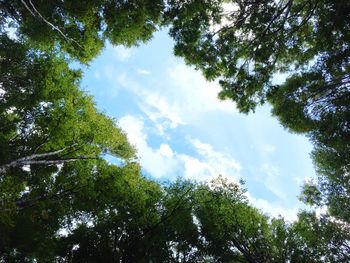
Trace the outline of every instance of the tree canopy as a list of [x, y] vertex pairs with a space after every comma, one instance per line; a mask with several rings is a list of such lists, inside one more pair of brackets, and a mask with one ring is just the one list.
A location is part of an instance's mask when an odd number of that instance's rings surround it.
[[114, 121], [97, 111], [91, 98], [83, 93], [79, 88], [79, 83], [81, 75], [79, 71], [70, 69], [66, 61], [55, 53], [43, 53], [26, 47], [2, 34], [0, 41], [2, 58], [0, 71], [2, 92], [0, 103], [1, 143], [2, 147], [0, 171], [4, 171], [8, 168], [21, 168], [25, 165], [34, 164], [42, 164], [47, 165], [72, 161], [79, 159], [94, 159], [99, 158], [101, 154], [109, 153], [127, 159], [133, 157], [135, 151], [128, 143], [125, 135], [116, 125]]
[[[348, 222], [350, 207], [350, 195], [348, 177], [349, 173], [350, 133], [350, 81], [350, 47], [350, 1], [315, 0], [309, 1], [299, 0], [263, 1], [202, 1], [191, 0], [187, 1], [171, 1], [165, 16], [165, 22], [170, 28], [170, 35], [175, 39], [175, 54], [184, 57], [187, 63], [202, 71], [205, 77], [210, 80], [219, 79], [222, 89], [219, 98], [233, 100], [241, 112], [248, 113], [258, 105], [268, 101], [272, 106], [272, 112], [280, 121], [282, 125], [292, 132], [307, 134], [315, 146], [312, 156], [320, 179], [316, 187], [323, 204], [329, 206], [331, 214]], [[280, 84], [275, 80], [280, 73], [287, 78]], [[313, 191], [303, 191], [309, 193]]]
[[[350, 3], [345, 0], [302, 0], [258, 1], [238, 0], [98, 1], [59, 1], [5, 0], [0, 3], [0, 261], [9, 262], [261, 262], [349, 262], [350, 174], [350, 103], [349, 74]], [[280, 120], [281, 124], [292, 132], [306, 134], [314, 144], [313, 159], [320, 180], [304, 185], [301, 200], [317, 207], [326, 207], [328, 212], [320, 216], [313, 212], [300, 212], [296, 222], [287, 222], [281, 218], [271, 219], [249, 204], [241, 186], [219, 177], [211, 183], [199, 183], [180, 180], [167, 184], [161, 184], [144, 177], [135, 157], [135, 151], [115, 121], [96, 109], [93, 99], [79, 88], [82, 72], [71, 68], [69, 63], [73, 60], [86, 64], [97, 56], [107, 41], [117, 45], [136, 45], [150, 39], [154, 31], [166, 26], [175, 42], [174, 52], [202, 72], [208, 80], [219, 80], [222, 88], [219, 98], [233, 100], [241, 112], [247, 113], [266, 102], [272, 104], [272, 113]], [[109, 164], [104, 157], [107, 153], [117, 157], [121, 164]], [[287, 77], [280, 84], [276, 80], [279, 73]]]
[[43, 1], [22, 0], [8, 1], [0, 1], [0, 24], [7, 25], [16, 28], [17, 35], [27, 39], [34, 44], [45, 50], [56, 49], [66, 52], [72, 57], [84, 63], [86, 63], [98, 55], [107, 40], [116, 45], [120, 44], [130, 46], [149, 40], [157, 27], [163, 7], [163, 2], [160, 0], [137, 0], [131, 1], [95, 0], [84, 1], [83, 3], [76, 1], [55, 1], [57, 0]]

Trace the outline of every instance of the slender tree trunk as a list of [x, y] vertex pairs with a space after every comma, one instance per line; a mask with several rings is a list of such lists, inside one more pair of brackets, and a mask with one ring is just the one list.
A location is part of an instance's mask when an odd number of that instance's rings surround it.
[[80, 160], [91, 159], [96, 159], [96, 157], [78, 156], [77, 157], [63, 158], [59, 157], [47, 159], [48, 157], [52, 157], [59, 154], [76, 145], [76, 144], [54, 151], [45, 153], [35, 154], [19, 158], [6, 164], [0, 165], [0, 173], [4, 172], [6, 169], [16, 167], [23, 167], [24, 165], [39, 164], [48, 165], [59, 164], [76, 161]]

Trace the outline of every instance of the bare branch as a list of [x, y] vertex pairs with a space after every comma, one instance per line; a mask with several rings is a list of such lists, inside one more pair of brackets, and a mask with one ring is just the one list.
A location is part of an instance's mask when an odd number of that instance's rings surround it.
[[[69, 159], [63, 159], [45, 160], [41, 160], [44, 158], [51, 157], [56, 155], [56, 156], [65, 151], [77, 145], [77, 143], [75, 143], [71, 145], [58, 150], [44, 153], [37, 154], [33, 154], [28, 156], [22, 157], [8, 163], [0, 166], [0, 172], [2, 172], [11, 167], [15, 167], [32, 164], [50, 164], [50, 162], [55, 162], [56, 164], [58, 160], [59, 162], [57, 163], [62, 163], [62, 160], [66, 160], [65, 162]], [[75, 158], [76, 157], [72, 158], [75, 159]]]

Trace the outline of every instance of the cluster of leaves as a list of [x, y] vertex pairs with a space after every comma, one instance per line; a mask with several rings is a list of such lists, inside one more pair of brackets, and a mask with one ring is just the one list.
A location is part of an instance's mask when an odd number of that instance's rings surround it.
[[163, 9], [163, 1], [159, 0], [141, 0], [125, 1], [103, 0], [88, 0], [83, 3], [76, 1], [70, 1], [42, 0], [38, 1], [26, 0], [5, 1], [0, 2], [0, 10], [1, 22], [17, 29], [18, 36], [25, 37], [36, 45], [45, 50], [52, 49], [58, 49], [69, 54], [72, 57], [86, 63], [98, 55], [107, 40], [116, 45], [120, 44], [129, 46], [149, 40], [156, 29], [160, 19], [161, 12]]
[[104, 153], [110, 153], [125, 159], [133, 157], [134, 151], [127, 141], [125, 134], [118, 129], [114, 121], [97, 111], [91, 98], [79, 90], [80, 72], [69, 68], [67, 62], [56, 53], [45, 53], [24, 47], [25, 45], [10, 39], [5, 35], [0, 36], [1, 55], [0, 84], [2, 88], [2, 93], [0, 99], [0, 124], [1, 130], [0, 141], [2, 150], [0, 155], [1, 159], [0, 171], [6, 172], [8, 168], [20, 168], [25, 165], [38, 164], [53, 164], [81, 159], [95, 159]]

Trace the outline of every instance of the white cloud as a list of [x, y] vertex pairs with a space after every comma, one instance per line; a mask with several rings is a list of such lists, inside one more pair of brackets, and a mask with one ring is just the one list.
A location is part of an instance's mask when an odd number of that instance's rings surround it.
[[287, 196], [287, 194], [283, 187], [283, 182], [281, 182], [281, 180], [282, 176], [281, 176], [279, 167], [276, 166], [269, 163], [264, 163], [261, 167], [260, 171], [263, 173], [259, 176], [259, 181], [265, 185], [265, 186], [282, 200], [286, 200]]
[[184, 177], [188, 179], [201, 180], [207, 180], [214, 176], [213, 173], [213, 169], [209, 164], [202, 161], [194, 157], [188, 155], [182, 154], [184, 155], [180, 155], [180, 159], [183, 161], [184, 165]]
[[201, 73], [188, 66], [183, 63], [179, 63], [168, 69], [168, 73], [172, 87], [169, 92], [172, 98], [174, 98], [179, 105], [175, 110], [179, 110], [179, 115], [189, 119], [194, 119], [199, 115], [207, 114], [205, 113], [216, 111], [232, 114], [236, 114], [237, 110], [233, 102], [229, 101], [222, 101], [217, 98], [217, 95], [221, 89], [217, 82], [208, 82], [201, 74]]
[[222, 175], [229, 178], [239, 179], [241, 169], [241, 165], [230, 155], [222, 152], [215, 151], [211, 145], [203, 143], [197, 139], [191, 139], [190, 141], [196, 150], [197, 154], [200, 156], [200, 160], [187, 156], [182, 155], [181, 157], [185, 164], [185, 177], [194, 179], [203, 180], [209, 180], [221, 174]]
[[[124, 72], [120, 73], [109, 66], [105, 67], [104, 73], [107, 78], [116, 81], [119, 85], [133, 94], [139, 102], [139, 108], [155, 123], [158, 128], [159, 132], [164, 134], [164, 130], [176, 128], [177, 126], [201, 120], [202, 117], [211, 112], [220, 112], [230, 114], [236, 114], [237, 110], [233, 102], [229, 101], [220, 101], [217, 97], [220, 88], [217, 82], [207, 82], [201, 73], [187, 66], [182, 61], [167, 69], [164, 79], [152, 86], [148, 86], [143, 83], [142, 84]], [[143, 71], [138, 71], [140, 72], [147, 73]]]
[[[148, 115], [150, 119], [156, 123], [159, 123], [159, 121], [163, 121], [163, 124], [168, 123], [169, 128], [176, 128], [177, 126], [186, 124], [186, 123], [180, 113], [180, 109], [175, 102], [171, 102], [166, 98], [158, 94], [154, 94], [150, 93], [144, 97], [143, 103], [146, 103], [140, 106], [142, 110]], [[168, 121], [169, 122], [164, 122], [164, 119]]]
[[168, 144], [161, 144], [158, 151], [161, 155], [167, 157], [171, 158], [175, 155], [174, 154], [172, 150]]
[[174, 151], [169, 144], [162, 143], [158, 148], [152, 148], [148, 143], [148, 137], [146, 133], [144, 122], [142, 118], [128, 115], [120, 119], [119, 124], [126, 132], [129, 140], [137, 149], [142, 167], [148, 171], [153, 176], [158, 178], [167, 176], [170, 177], [179, 175], [189, 179], [200, 180], [210, 180], [220, 174], [232, 179], [238, 179], [241, 168], [241, 166], [233, 157], [228, 154], [220, 152], [214, 150], [212, 146], [201, 142], [197, 139], [190, 139], [189, 141], [196, 153], [194, 156]]
[[151, 73], [151, 71], [144, 69], [137, 68], [139, 69], [136, 70], [138, 74], [143, 75], [150, 75]]
[[124, 46], [113, 46], [109, 44], [107, 45], [107, 49], [112, 51], [112, 53], [116, 59], [117, 58], [120, 61], [126, 61], [130, 59], [135, 53], [136, 52], [135, 48], [128, 48]]
[[122, 128], [127, 134], [129, 141], [136, 147], [140, 161], [142, 167], [148, 171], [153, 177], [160, 178], [166, 176], [170, 176], [178, 170], [179, 165], [177, 159], [173, 157], [173, 152], [169, 145], [162, 144], [158, 149], [154, 149], [148, 145], [144, 122], [142, 118], [128, 115], [119, 120], [119, 124]]
[[118, 123], [122, 128], [124, 130], [127, 132], [127, 136], [131, 144], [135, 145], [136, 147], [140, 147], [146, 140], [146, 136], [144, 132], [143, 134], [144, 127], [144, 123], [142, 119], [129, 115], [122, 117], [118, 122]]
[[296, 206], [293, 208], [285, 208], [284, 204], [274, 203], [268, 202], [267, 200], [253, 197], [250, 193], [245, 193], [248, 198], [248, 199], [253, 206], [257, 208], [265, 214], [266, 214], [273, 217], [283, 216], [287, 221], [291, 222], [297, 220], [297, 215], [299, 211], [300, 207]]
[[[142, 112], [146, 114], [150, 120], [156, 124], [160, 133], [164, 135], [164, 130], [177, 127], [179, 125], [184, 125], [185, 123], [183, 119], [178, 115], [179, 110], [175, 102], [170, 102], [171, 97], [167, 97], [163, 95], [158, 92], [156, 87], [152, 87], [153, 91], [152, 89], [146, 86], [141, 86], [138, 82], [131, 78], [125, 73], [114, 74], [114, 78], [120, 86], [132, 93], [139, 101], [138, 105]], [[110, 69], [106, 69], [106, 72], [109, 73]]]
[[[131, 143], [136, 146], [142, 167], [153, 176], [157, 178], [171, 177], [180, 175], [188, 179], [203, 181], [209, 181], [220, 174], [232, 181], [237, 182], [240, 177], [241, 166], [231, 155], [217, 151], [209, 144], [204, 143], [197, 139], [189, 139], [190, 144], [193, 146], [196, 153], [196, 156], [176, 152], [169, 144], [163, 143], [157, 148], [152, 148], [148, 143], [148, 137], [146, 133], [144, 121], [141, 117], [127, 115], [120, 119], [119, 124], [127, 133], [128, 138]], [[286, 209], [283, 204], [272, 202], [272, 203], [260, 198], [256, 198], [247, 192], [247, 196], [251, 204], [270, 216], [277, 217], [281, 214], [287, 221], [293, 221], [297, 219], [298, 207]], [[271, 183], [278, 174], [278, 168], [268, 164], [262, 165], [262, 170], [267, 173], [269, 178], [264, 178], [267, 182]]]

